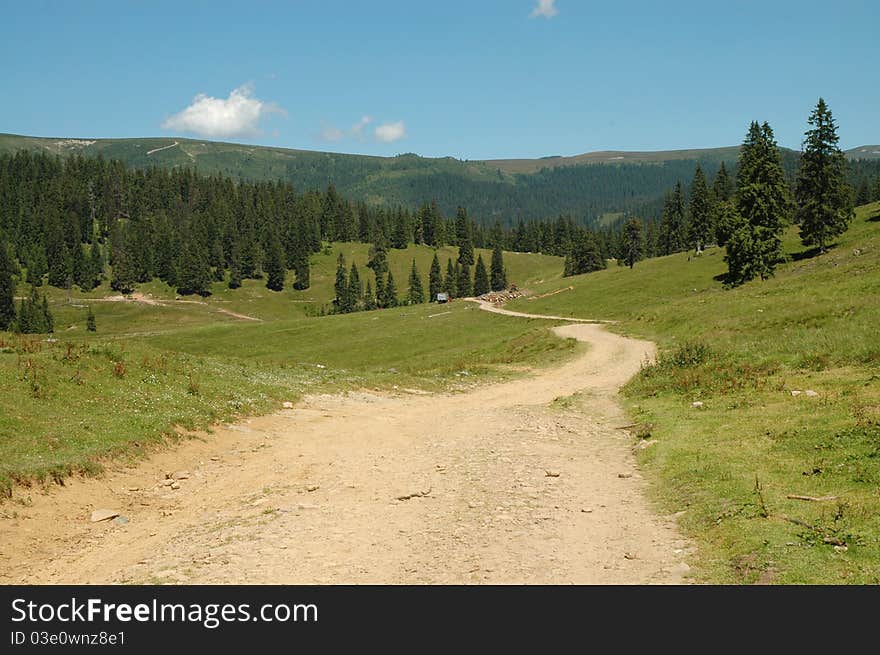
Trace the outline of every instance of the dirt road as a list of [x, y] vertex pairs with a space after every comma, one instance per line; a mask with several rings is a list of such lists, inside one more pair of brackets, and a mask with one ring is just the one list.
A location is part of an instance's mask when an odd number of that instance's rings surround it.
[[[625, 431], [613, 429], [625, 421], [614, 399], [617, 390], [654, 351], [651, 344], [615, 336], [596, 324], [578, 323], [555, 328], [557, 334], [589, 343], [583, 353], [567, 365], [461, 394], [355, 394], [309, 397], [294, 408], [217, 430], [214, 434], [161, 453], [133, 468], [117, 468], [99, 480], [72, 480], [64, 489], [30, 493], [33, 504], [6, 503], [0, 511], [0, 583], [678, 583], [684, 578], [687, 547], [670, 519], [658, 516], [649, 508]], [[126, 519], [91, 523], [89, 513], [100, 508], [118, 510]], [[189, 474], [172, 488], [161, 481], [175, 470]], [[578, 392], [584, 403], [553, 401]]]

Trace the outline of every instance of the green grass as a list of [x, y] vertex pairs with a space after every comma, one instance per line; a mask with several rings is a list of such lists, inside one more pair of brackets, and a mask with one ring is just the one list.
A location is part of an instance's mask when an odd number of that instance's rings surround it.
[[[261, 282], [255, 281], [227, 298], [209, 298], [205, 304], [169, 302], [165, 307], [95, 300], [112, 292], [103, 287], [87, 297], [72, 292], [70, 305], [65, 291], [47, 288], [56, 322], [54, 340], [0, 333], [0, 491], [8, 494], [13, 483], [63, 479], [72, 473], [97, 473], [106, 457], [138, 457], [170, 439], [177, 439], [181, 428], [191, 431], [240, 416], [265, 412], [309, 393], [365, 388], [394, 389], [414, 388], [456, 390], [482, 381], [522, 374], [521, 366], [551, 365], [570, 354], [574, 343], [553, 337], [544, 321], [512, 320], [483, 312], [470, 303], [424, 305], [346, 315], [307, 318], [295, 298], [299, 292], [270, 293]], [[509, 256], [511, 276], [550, 275], [559, 268], [558, 258], [523, 255]], [[317, 303], [329, 303], [333, 284], [324, 279], [335, 266], [336, 252], [316, 257], [313, 296]], [[433, 252], [423, 247], [391, 252], [391, 265], [405, 281], [413, 255], [429, 263]], [[262, 322], [243, 321], [217, 312], [217, 307], [232, 308], [265, 318]], [[174, 300], [173, 290], [154, 282], [141, 289], [159, 299]], [[98, 327], [96, 335], [85, 331], [86, 305], [94, 308]], [[345, 244], [347, 255], [366, 256], [367, 245]]]
[[[651, 425], [651, 437], [659, 441], [641, 455], [656, 497], [667, 511], [683, 511], [682, 524], [700, 547], [695, 569], [700, 579], [719, 582], [842, 583], [880, 583], [880, 347], [880, 221], [880, 203], [860, 208], [850, 229], [827, 255], [806, 256], [793, 228], [786, 236], [786, 248], [794, 260], [779, 267], [775, 278], [727, 291], [716, 278], [725, 271], [722, 252], [716, 249], [697, 259], [684, 254], [638, 263], [633, 271], [622, 267], [534, 287], [539, 293], [570, 285], [575, 289], [539, 299], [513, 302], [510, 308], [539, 313], [619, 320], [612, 329], [656, 340], [661, 350], [660, 364], [643, 370], [624, 390], [635, 419]], [[788, 499], [787, 495], [838, 496], [835, 502], [807, 502]], [[792, 397], [791, 390], [816, 390], [818, 398]], [[696, 400], [704, 403], [702, 410], [691, 407]]]

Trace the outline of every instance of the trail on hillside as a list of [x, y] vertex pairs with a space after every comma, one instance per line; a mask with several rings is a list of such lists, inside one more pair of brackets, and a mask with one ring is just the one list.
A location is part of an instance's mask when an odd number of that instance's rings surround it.
[[[555, 333], [589, 344], [575, 359], [559, 367], [534, 371], [529, 377], [452, 394], [389, 394], [368, 392], [309, 396], [293, 408], [218, 429], [215, 433], [162, 452], [132, 468], [117, 467], [100, 480], [73, 480], [63, 489], [30, 493], [32, 504], [0, 506], [0, 583], [27, 583], [677, 583], [682, 581], [688, 547], [670, 518], [657, 516], [649, 507], [626, 433], [616, 428], [626, 421], [614, 399], [618, 389], [654, 351], [652, 344], [614, 335], [596, 324], [576, 323], [554, 328]], [[124, 519], [90, 523], [90, 512], [104, 508], [120, 512]], [[577, 392], [581, 401], [562, 400]]]
[[169, 149], [175, 147], [179, 145], [179, 142], [176, 141], [172, 144], [167, 146], [161, 147], [147, 151], [146, 153], [148, 156], [161, 151]]
[[184, 300], [180, 299], [170, 300], [158, 300], [152, 297], [139, 292], [134, 292], [127, 295], [115, 295], [102, 298], [89, 299], [83, 302], [131, 302], [153, 306], [167, 306], [171, 304], [196, 304], [211, 308], [214, 312], [228, 315], [243, 320], [262, 322], [262, 319], [255, 317], [235, 312], [224, 308], [220, 308], [203, 301], [195, 300]]

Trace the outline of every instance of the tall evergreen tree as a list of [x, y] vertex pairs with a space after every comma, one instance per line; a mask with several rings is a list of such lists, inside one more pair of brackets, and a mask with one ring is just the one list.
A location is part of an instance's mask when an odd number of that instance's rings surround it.
[[429, 302], [434, 302], [437, 298], [437, 294], [441, 292], [443, 288], [443, 279], [438, 256], [435, 251], [429, 272]]
[[685, 211], [681, 183], [677, 182], [672, 193], [667, 196], [661, 220], [659, 236], [662, 254], [666, 256], [686, 249], [686, 240]]
[[364, 294], [364, 309], [367, 311], [371, 311], [377, 309], [377, 303], [376, 298], [373, 292], [372, 285], [369, 279], [367, 281], [366, 288]]
[[125, 242], [123, 238], [116, 246], [113, 252], [113, 257], [111, 283], [111, 288], [114, 290], [124, 294], [132, 293], [136, 287], [137, 283], [137, 276], [136, 263], [129, 248]]
[[451, 257], [447, 261], [446, 273], [443, 282], [442, 290], [446, 293], [449, 299], [456, 297], [457, 278]]
[[91, 246], [89, 260], [88, 269], [90, 276], [89, 283], [82, 290], [88, 291], [93, 289], [100, 285], [103, 279], [104, 273], [104, 260], [101, 252], [101, 248], [98, 242], [94, 241]]
[[697, 255], [701, 254], [705, 246], [712, 241], [714, 234], [714, 227], [712, 223], [712, 205], [706, 179], [701, 167], [697, 165], [691, 189], [690, 210], [690, 219], [688, 223], [688, 230], [689, 244], [695, 251]]
[[303, 253], [298, 256], [294, 263], [295, 279], [293, 287], [297, 290], [304, 290], [310, 288], [310, 261], [307, 253]]
[[506, 273], [503, 261], [503, 254], [500, 240], [496, 239], [493, 249], [490, 267], [490, 286], [492, 291], [501, 291], [507, 287]]
[[242, 283], [242, 274], [238, 244], [236, 242], [231, 245], [231, 253], [229, 259], [229, 276], [228, 287], [231, 289], [236, 289], [241, 287]]
[[727, 243], [728, 284], [740, 284], [756, 277], [766, 279], [773, 274], [776, 266], [783, 256], [781, 235], [788, 222], [791, 205], [789, 191], [782, 168], [780, 154], [771, 128], [766, 122], [760, 126], [753, 121], [741, 150], [737, 180], [736, 203], [737, 214], [742, 219], [734, 229]]
[[718, 246], [726, 246], [728, 241], [733, 233], [740, 225], [742, 218], [738, 213], [735, 205], [732, 200], [716, 202], [713, 208], [715, 232], [715, 240]]
[[469, 264], [465, 263], [461, 263], [458, 271], [456, 289], [456, 297], [464, 298], [472, 296], [473, 290]]
[[594, 234], [583, 229], [579, 229], [573, 237], [571, 254], [570, 252], [567, 265], [568, 275], [578, 275], [604, 269], [606, 267], [604, 258], [602, 256], [598, 242]]
[[384, 242], [384, 238], [380, 238], [372, 244], [369, 253], [367, 267], [371, 268], [376, 275], [384, 275], [387, 271], [388, 267], [387, 260], [387, 249]]
[[845, 156], [838, 145], [837, 127], [830, 110], [821, 97], [807, 122], [813, 127], [805, 133], [804, 151], [801, 157], [795, 192], [801, 240], [805, 246], [818, 245], [821, 254], [825, 252], [828, 242], [843, 233], [847, 228], [854, 215], [852, 204], [852, 193], [847, 181], [847, 164]]
[[273, 291], [282, 291], [284, 286], [286, 271], [285, 253], [280, 240], [277, 235], [271, 234], [268, 239], [264, 269], [267, 276], [267, 280], [266, 287]]
[[425, 302], [424, 291], [422, 281], [417, 268], [415, 259], [413, 259], [409, 281], [409, 290], [407, 298], [409, 304], [420, 304]]
[[480, 296], [487, 293], [491, 290], [490, 285], [489, 277], [481, 254], [479, 254], [476, 263], [474, 279], [474, 287], [473, 292], [475, 296]]
[[735, 189], [734, 181], [731, 178], [727, 170], [725, 163], [722, 161], [719, 169], [713, 181], [712, 190], [712, 201], [717, 202], [732, 200]]
[[54, 321], [45, 296], [39, 299], [36, 288], [32, 284], [29, 297], [22, 299], [17, 319], [14, 325], [15, 332], [26, 334], [46, 334], [54, 331]]
[[14, 300], [15, 286], [12, 276], [12, 263], [9, 254], [9, 250], [5, 242], [0, 241], [0, 331], [9, 330], [15, 321], [16, 313]]
[[44, 329], [45, 333], [54, 333], [54, 319], [49, 307], [47, 296], [43, 295], [41, 307], [41, 311]]
[[463, 207], [459, 207], [457, 211], [455, 222], [457, 244], [459, 248], [458, 262], [461, 264], [474, 265], [474, 255], [470, 221], [466, 211]]
[[363, 288], [358, 269], [353, 260], [349, 274], [348, 293], [348, 301], [349, 311], [357, 311], [359, 305], [363, 299]]
[[397, 307], [399, 304], [396, 287], [392, 273], [389, 269], [385, 286], [385, 307]]
[[194, 241], [190, 241], [184, 250], [178, 267], [179, 271], [177, 290], [181, 295], [197, 294], [203, 296], [210, 296], [210, 284], [212, 277], [207, 255], [204, 248]]
[[345, 259], [341, 251], [337, 258], [337, 266], [334, 285], [335, 295], [334, 304], [338, 312], [343, 313], [350, 311], [351, 304], [349, 290], [349, 282]]
[[644, 252], [644, 245], [642, 231], [642, 222], [636, 218], [631, 218], [625, 223], [623, 232], [624, 252], [624, 259], [631, 270], [636, 263], [642, 259]]

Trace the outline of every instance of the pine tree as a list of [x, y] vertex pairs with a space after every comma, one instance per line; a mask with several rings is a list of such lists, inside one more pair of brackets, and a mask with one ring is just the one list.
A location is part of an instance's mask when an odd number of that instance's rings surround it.
[[42, 317], [43, 331], [46, 333], [54, 333], [54, 319], [49, 307], [47, 296], [43, 295], [40, 313]]
[[488, 293], [491, 289], [488, 274], [481, 254], [479, 254], [477, 258], [474, 280], [474, 287], [473, 292], [475, 296], [480, 296]]
[[40, 299], [37, 293], [37, 288], [32, 285], [29, 296], [21, 301], [18, 317], [13, 326], [16, 332], [27, 334], [45, 334], [54, 332], [54, 320], [48, 305], [48, 301], [45, 295]]
[[[214, 242], [211, 251], [210, 265], [212, 266], [214, 278], [215, 281], [223, 281], [225, 272], [226, 265], [225, 258], [222, 246], [219, 240]], [[282, 277], [282, 287], [283, 285], [283, 275]]]
[[104, 260], [101, 251], [101, 247], [97, 241], [93, 241], [91, 246], [88, 267], [90, 278], [89, 284], [82, 290], [88, 291], [93, 289], [100, 285], [104, 276]]
[[406, 213], [401, 208], [396, 212], [391, 239], [391, 247], [398, 249], [406, 249], [408, 244], [412, 239], [412, 226]]
[[443, 282], [442, 290], [446, 293], [448, 298], [451, 299], [456, 296], [457, 278], [451, 257], [450, 257], [447, 261], [446, 273]]
[[424, 291], [421, 278], [418, 272], [415, 259], [413, 259], [409, 281], [409, 290], [407, 298], [409, 304], [420, 304], [425, 302]]
[[384, 243], [384, 239], [380, 238], [371, 246], [368, 257], [367, 267], [371, 268], [376, 275], [384, 275], [387, 271], [387, 249]]
[[84, 255], [82, 245], [77, 242], [71, 251], [71, 263], [72, 283], [80, 287], [81, 290], [91, 290], [89, 275], [88, 262]]
[[659, 232], [658, 225], [656, 220], [652, 220], [647, 223], [647, 228], [645, 232], [645, 256], [649, 258], [656, 257], [658, 254], [658, 246]]
[[672, 193], [667, 196], [660, 224], [660, 245], [662, 254], [669, 255], [684, 250], [686, 246], [685, 211], [681, 183], [677, 182]]
[[364, 309], [367, 311], [371, 311], [377, 309], [377, 303], [376, 298], [373, 293], [371, 282], [367, 280], [366, 288], [364, 294]]
[[134, 262], [131, 254], [124, 244], [120, 244], [114, 251], [113, 256], [111, 283], [111, 289], [123, 294], [129, 294], [133, 292], [137, 284], [137, 274]]
[[458, 260], [459, 264], [474, 265], [474, 256], [470, 221], [464, 208], [459, 207], [457, 211], [455, 222], [457, 243], [459, 250]]
[[37, 287], [42, 286], [43, 282], [43, 276], [47, 273], [48, 267], [45, 254], [42, 248], [35, 248], [31, 247], [25, 258], [25, 264], [27, 271], [26, 279], [27, 283]]
[[395, 282], [394, 281], [392, 272], [389, 269], [385, 289], [385, 307], [397, 307], [399, 304]]
[[279, 238], [275, 235], [270, 235], [268, 239], [264, 269], [267, 276], [267, 280], [266, 287], [273, 291], [283, 291], [286, 271], [285, 253]]
[[358, 270], [354, 261], [352, 264], [349, 275], [347, 305], [348, 311], [357, 311], [359, 305], [363, 299], [363, 289]]
[[623, 232], [624, 252], [624, 259], [631, 270], [634, 267], [635, 263], [641, 260], [644, 253], [644, 246], [642, 232], [642, 224], [640, 220], [636, 218], [631, 218], [625, 223]]
[[191, 241], [184, 250], [178, 267], [179, 271], [177, 290], [181, 295], [197, 294], [204, 297], [210, 295], [210, 285], [212, 277], [210, 268], [204, 248], [194, 241]]
[[5, 242], [0, 241], [0, 331], [9, 330], [14, 323], [16, 316], [16, 312], [14, 300], [15, 288], [15, 284], [12, 278], [12, 262], [9, 254], [9, 250]]
[[429, 302], [433, 302], [436, 301], [438, 293], [442, 292], [443, 288], [443, 279], [438, 256], [436, 252], [435, 252], [429, 272]]
[[496, 239], [492, 254], [490, 268], [490, 286], [492, 291], [499, 291], [504, 290], [507, 286], [506, 272], [504, 268], [502, 247], [501, 246], [500, 240]]
[[737, 178], [736, 211], [743, 221], [737, 221], [727, 242], [728, 284], [740, 284], [756, 277], [766, 279], [773, 274], [776, 266], [783, 256], [781, 235], [788, 222], [791, 203], [778, 148], [771, 128], [766, 122], [760, 126], [753, 121], [740, 153], [739, 169]]
[[308, 254], [304, 254], [294, 262], [295, 274], [294, 289], [299, 290], [304, 290], [310, 288], [310, 263]]
[[337, 258], [337, 265], [334, 288], [335, 292], [335, 298], [333, 302], [338, 312], [343, 313], [350, 311], [349, 292], [349, 285], [347, 272], [344, 255], [340, 252]]
[[569, 276], [582, 274], [604, 269], [605, 261], [602, 256], [598, 241], [593, 233], [580, 228], [573, 237], [572, 248], [566, 267]]
[[461, 263], [458, 271], [456, 289], [456, 296], [462, 298], [471, 297], [473, 290], [470, 272], [470, 266], [466, 263]]
[[95, 316], [92, 310], [91, 306], [89, 306], [86, 321], [86, 325], [87, 331], [92, 332], [97, 332], [96, 321]]
[[67, 244], [61, 243], [59, 254], [49, 261], [48, 280], [49, 285], [59, 288], [69, 288], [73, 280], [73, 264]]
[[242, 273], [239, 252], [239, 248], [237, 242], [233, 242], [232, 248], [229, 260], [229, 276], [228, 287], [231, 289], [236, 289], [241, 287], [242, 283]]
[[691, 189], [690, 210], [690, 218], [688, 226], [689, 245], [695, 250], [696, 255], [700, 255], [705, 247], [712, 239], [714, 235], [714, 227], [712, 223], [712, 205], [706, 179], [701, 167], [697, 165]]
[[716, 203], [724, 201], [728, 201], [732, 199], [735, 189], [734, 184], [727, 170], [725, 163], [722, 161], [718, 172], [713, 180], [712, 193], [712, 200]]
[[807, 122], [813, 127], [805, 133], [805, 147], [800, 162], [795, 192], [801, 240], [804, 246], [818, 245], [820, 253], [825, 253], [828, 241], [845, 232], [854, 215], [851, 199], [851, 190], [847, 182], [847, 164], [844, 153], [839, 149], [837, 127], [830, 110], [821, 97]]
[[737, 213], [734, 201], [720, 201], [716, 203], [713, 209], [714, 217], [713, 221], [715, 228], [715, 240], [718, 246], [722, 247], [726, 245], [735, 229], [741, 224], [742, 217]]

